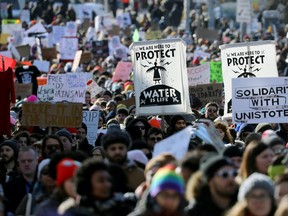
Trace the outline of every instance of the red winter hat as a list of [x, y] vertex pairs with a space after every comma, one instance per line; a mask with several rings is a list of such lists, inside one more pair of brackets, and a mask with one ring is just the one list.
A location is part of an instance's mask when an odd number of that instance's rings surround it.
[[80, 167], [81, 163], [77, 161], [67, 158], [66, 158], [62, 160], [57, 164], [57, 174], [56, 183], [57, 187], [59, 187], [67, 180], [73, 177], [79, 167]]
[[66, 128], [66, 130], [67, 130], [72, 134], [77, 134], [78, 132], [76, 128]]

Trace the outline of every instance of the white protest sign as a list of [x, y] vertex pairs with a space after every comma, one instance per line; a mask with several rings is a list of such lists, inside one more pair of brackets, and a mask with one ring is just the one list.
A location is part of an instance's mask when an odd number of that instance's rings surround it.
[[39, 101], [44, 102], [52, 102], [54, 99], [55, 90], [54, 92], [54, 86], [50, 85], [46, 84], [48, 85], [39, 85], [37, 91], [37, 96]]
[[105, 90], [105, 89], [101, 87], [93, 80], [89, 80], [87, 83], [87, 87], [86, 90], [90, 92], [91, 96], [91, 98], [93, 98], [100, 93]]
[[243, 79], [245, 78], [237, 79], [232, 79], [232, 85], [233, 89], [232, 98], [232, 115], [234, 123], [261, 123], [265, 122], [270, 123], [288, 123], [288, 78], [284, 77], [279, 77], [277, 78], [257, 78]]
[[121, 44], [120, 37], [118, 36], [113, 36], [109, 41], [108, 45], [109, 49], [109, 55], [111, 55], [112, 57], [114, 50], [116, 50], [118, 48], [122, 48], [123, 45]]
[[193, 60], [195, 60], [197, 57], [201, 57], [203, 59], [207, 58], [208, 60], [211, 56], [211, 54], [209, 53], [203, 52], [205, 51], [198, 50], [194, 52], [194, 56]]
[[30, 20], [30, 11], [28, 10], [22, 10], [21, 13], [20, 17], [21, 23], [25, 21], [29, 26]]
[[209, 84], [210, 82], [210, 64], [209, 62], [202, 65], [196, 67], [188, 68], [187, 67], [188, 78], [189, 86], [192, 86], [204, 84]]
[[93, 145], [93, 147], [97, 138], [98, 123], [99, 117], [99, 110], [94, 110], [92, 111], [83, 111], [83, 115], [82, 122], [84, 122], [86, 124], [87, 128], [87, 136], [86, 136], [88, 140], [89, 144]]
[[13, 31], [13, 43], [15, 46], [20, 45], [23, 43], [23, 32], [22, 30], [20, 31]]
[[65, 33], [65, 37], [76, 37], [77, 35], [77, 27], [76, 22], [67, 22], [66, 24]]
[[238, 78], [261, 77], [278, 77], [278, 72], [276, 62], [276, 52], [275, 43], [272, 41], [260, 41], [258, 42], [252, 42], [240, 43], [225, 45], [220, 46], [221, 50], [222, 70], [224, 84], [225, 100], [225, 113], [231, 112], [232, 86], [232, 78]]
[[30, 37], [30, 34], [41, 33], [47, 33], [46, 29], [45, 28], [41, 23], [38, 23], [36, 24], [31, 27], [26, 31], [25, 30], [24, 36], [29, 37]]
[[63, 26], [54, 26], [52, 27], [53, 37], [53, 43], [56, 44], [60, 42], [62, 38], [63, 36], [64, 38], [65, 32], [65, 27]]
[[85, 75], [82, 73], [69, 73], [67, 74], [49, 74], [47, 79], [48, 83], [47, 84], [53, 86], [55, 90], [54, 92], [55, 92], [53, 101], [58, 102], [63, 101], [84, 103], [85, 99], [86, 85]]
[[72, 67], [71, 71], [73, 72], [77, 72], [76, 71], [80, 63], [81, 57], [81, 56], [83, 52], [82, 50], [77, 50], [79, 51], [76, 51], [74, 59], [72, 66]]
[[0, 56], [5, 56], [11, 58], [13, 58], [12, 55], [11, 51], [7, 50], [8, 51], [2, 51], [0, 52]]
[[4, 33], [8, 34], [13, 35], [13, 32], [16, 31], [21, 31], [22, 29], [22, 25], [20, 24], [2, 24], [2, 33]]
[[60, 51], [61, 59], [64, 60], [70, 60], [74, 59], [75, 55], [78, 50], [78, 38], [62, 38], [61, 40], [60, 47]]
[[48, 73], [50, 68], [50, 62], [48, 61], [41, 60], [43, 61], [38, 60], [34, 60], [33, 65], [37, 67], [39, 71]]
[[123, 13], [117, 16], [117, 22], [120, 27], [125, 29], [127, 27], [131, 25], [131, 18], [129, 13]]
[[249, 23], [251, 22], [252, 14], [252, 8], [251, 1], [249, 0], [237, 0], [237, 5], [236, 18], [236, 22], [245, 23]]
[[7, 2], [1, 2], [0, 5], [0, 12], [2, 19], [6, 19], [8, 16], [7, 6]]
[[190, 103], [188, 95], [189, 95], [187, 71], [186, 64], [186, 46], [182, 39], [167, 39], [165, 40], [134, 42], [130, 47], [132, 60], [134, 67], [134, 74], [136, 105], [136, 115], [162, 114], [191, 113]]
[[191, 134], [192, 136], [192, 126], [189, 126], [177, 133], [157, 143], [154, 147], [153, 153], [153, 157], [157, 157], [159, 155], [163, 153], [169, 153], [173, 155], [177, 160], [179, 160], [183, 159], [184, 155], [187, 153], [189, 145]]
[[113, 25], [113, 16], [109, 14], [104, 14], [106, 15], [99, 15], [95, 17], [95, 32], [99, 32], [103, 30], [111, 30]]

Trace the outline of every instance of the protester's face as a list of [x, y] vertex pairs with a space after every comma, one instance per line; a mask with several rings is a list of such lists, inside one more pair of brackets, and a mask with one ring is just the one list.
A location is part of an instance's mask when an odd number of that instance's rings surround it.
[[122, 113], [120, 113], [116, 115], [116, 119], [120, 124], [124, 124], [123, 123], [126, 117], [126, 115]]
[[98, 129], [102, 127], [103, 125], [103, 118], [99, 116], [98, 125]]
[[130, 111], [130, 115], [135, 115], [136, 113], [136, 108], [134, 108]]
[[57, 139], [50, 138], [46, 140], [45, 151], [45, 152], [47, 156], [51, 156], [51, 155], [56, 153], [57, 152], [61, 152], [61, 145], [58, 141]]
[[104, 95], [103, 97], [106, 102], [110, 101], [112, 98], [108, 95]]
[[222, 140], [225, 136], [225, 133], [222, 129], [218, 128], [217, 129], [217, 130], [219, 133]]
[[110, 104], [106, 105], [106, 110], [109, 112], [117, 109], [116, 108], [116, 107], [114, 103], [108, 103]]
[[29, 150], [29, 151], [20, 152], [18, 158], [19, 166], [20, 170], [23, 175], [31, 175], [35, 174], [36, 170], [38, 164], [36, 155], [34, 151], [33, 150]]
[[209, 182], [210, 191], [211, 190], [212, 190], [220, 196], [223, 197], [230, 197], [235, 193], [236, 189], [236, 185], [235, 178], [237, 175], [237, 171], [234, 167], [230, 166], [225, 166], [215, 172], [215, 174]]
[[71, 179], [66, 180], [63, 185], [65, 191], [69, 197], [77, 198], [76, 197], [77, 195], [75, 185], [74, 178], [69, 178]]
[[180, 196], [175, 190], [167, 189], [162, 191], [156, 196], [156, 200], [157, 202], [162, 208], [165, 213], [170, 214], [176, 211], [179, 205], [181, 200]]
[[86, 104], [90, 104], [91, 100], [91, 95], [86, 93], [85, 96], [85, 102]]
[[56, 186], [55, 180], [51, 177], [49, 175], [49, 168], [47, 164], [42, 170], [41, 172], [40, 179], [41, 185], [42, 185], [46, 188], [52, 188]]
[[185, 128], [186, 127], [186, 123], [185, 120], [178, 120], [175, 125], [175, 130], [178, 131], [179, 131]]
[[135, 127], [136, 126], [140, 129], [142, 137], [146, 136], [145, 135], [145, 127], [144, 123], [143, 123], [139, 121], [135, 123]]
[[248, 195], [246, 199], [247, 201], [247, 205], [248, 209], [252, 216], [253, 215], [258, 216], [269, 215], [270, 212], [272, 208], [272, 202], [271, 198], [266, 190], [262, 189], [253, 189]]
[[0, 155], [1, 157], [4, 162], [4, 163], [8, 163], [14, 160], [14, 150], [10, 147], [5, 145], [3, 146], [2, 147], [0, 153]]
[[125, 162], [127, 154], [127, 148], [125, 144], [120, 143], [116, 143], [109, 146], [108, 145], [107, 152], [107, 156], [109, 160], [109, 161], [122, 164], [121, 163]]
[[149, 146], [153, 149], [155, 144], [158, 142], [160, 142], [163, 138], [162, 134], [158, 134], [155, 133], [151, 134], [150, 134], [148, 138], [148, 142]]
[[86, 137], [86, 132], [84, 128], [79, 128], [77, 129], [79, 137], [79, 141], [80, 143], [83, 142]]
[[282, 182], [276, 185], [275, 188], [275, 198], [278, 204], [279, 204], [279, 203], [284, 196], [288, 194], [288, 181], [283, 181], [285, 182]]
[[217, 107], [213, 106], [209, 106], [205, 111], [205, 118], [213, 120], [218, 116], [218, 111]]
[[257, 156], [255, 160], [256, 164], [256, 167], [258, 172], [263, 174], [267, 174], [268, 168], [271, 163], [274, 156], [274, 155], [273, 151], [269, 148], [268, 148], [262, 152]]
[[60, 136], [60, 140], [62, 141], [63, 146], [63, 150], [66, 151], [70, 151], [72, 148], [72, 144], [68, 138], [64, 136]]
[[234, 157], [230, 157], [230, 158], [232, 162], [235, 167], [235, 168], [239, 169], [241, 165], [242, 161], [242, 157], [236, 156]]
[[19, 137], [17, 141], [17, 143], [18, 143], [20, 147], [25, 146], [27, 146], [28, 142], [27, 144], [28, 140], [27, 137]]
[[112, 187], [110, 174], [106, 171], [104, 170], [100, 170], [96, 172], [91, 176], [92, 195], [95, 198], [99, 200], [105, 199], [109, 198], [109, 197], [111, 193], [111, 187]]
[[104, 159], [101, 153], [100, 149], [95, 149], [92, 153], [92, 158], [97, 161], [103, 161]]

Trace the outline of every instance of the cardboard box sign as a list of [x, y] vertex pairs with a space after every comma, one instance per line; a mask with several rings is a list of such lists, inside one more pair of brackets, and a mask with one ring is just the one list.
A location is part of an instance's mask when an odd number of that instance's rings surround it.
[[22, 46], [17, 46], [15, 47], [19, 53], [21, 57], [23, 57], [27, 59], [29, 59], [31, 47], [28, 45], [20, 45]]
[[48, 60], [57, 59], [57, 52], [55, 47], [51, 48], [43, 48], [41, 49], [42, 53], [42, 56], [43, 60]]
[[129, 107], [136, 104], [135, 99], [135, 97], [133, 97], [126, 100], [120, 101], [117, 103], [125, 105], [128, 110], [129, 108]]
[[82, 123], [82, 103], [54, 103], [44, 102], [34, 103], [24, 102], [22, 106], [23, 113], [22, 122], [23, 126], [35, 126], [46, 127], [50, 126], [55, 127], [80, 127]]
[[14, 83], [16, 97], [19, 97], [24, 98], [31, 95], [32, 93], [32, 83], [25, 84], [21, 83]]
[[88, 63], [92, 60], [92, 53], [90, 52], [85, 52], [83, 53], [82, 53], [80, 61], [80, 64], [85, 63], [89, 62]]

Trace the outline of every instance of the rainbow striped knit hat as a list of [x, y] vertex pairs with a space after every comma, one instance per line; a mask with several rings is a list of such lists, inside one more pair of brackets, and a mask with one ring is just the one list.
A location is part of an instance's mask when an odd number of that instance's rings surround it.
[[183, 177], [175, 172], [175, 167], [171, 164], [169, 164], [159, 169], [154, 176], [150, 187], [150, 194], [152, 197], [156, 197], [160, 192], [166, 189], [169, 189], [174, 190], [180, 194], [181, 195], [185, 194], [184, 193], [184, 187], [185, 189]]

